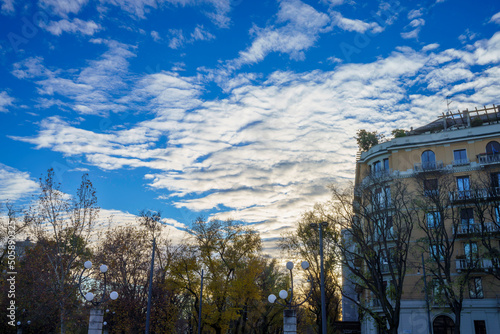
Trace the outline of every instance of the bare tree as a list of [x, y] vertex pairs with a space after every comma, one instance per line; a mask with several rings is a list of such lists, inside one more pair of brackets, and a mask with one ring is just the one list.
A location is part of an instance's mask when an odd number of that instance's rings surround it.
[[[312, 228], [309, 224], [321, 222], [320, 218], [325, 211], [321, 205], [317, 204], [314, 210], [304, 213], [295, 230], [282, 236], [279, 245], [281, 249], [294, 259], [309, 261], [313, 282], [313, 291], [311, 295], [311, 300], [307, 303], [306, 307], [315, 317], [316, 325], [321, 329], [321, 306], [320, 279], [319, 234], [316, 228]], [[335, 230], [336, 226], [328, 225], [323, 228], [324, 267], [325, 279], [325, 296], [327, 319], [327, 323], [329, 327], [333, 327], [335, 321], [340, 320], [340, 304], [341, 300], [338, 275], [339, 269], [339, 263], [336, 255], [337, 253], [335, 249], [338, 241], [338, 231]], [[309, 291], [308, 288], [302, 291], [302, 295], [307, 295]]]
[[[429, 289], [426, 293], [431, 296], [434, 304], [448, 307], [455, 316], [454, 334], [460, 334], [461, 315], [465, 293], [469, 291], [469, 282], [473, 275], [481, 265], [476, 241], [474, 235], [463, 234], [463, 227], [473, 223], [474, 211], [471, 205], [471, 201], [477, 191], [471, 187], [470, 182], [445, 171], [422, 172], [415, 179], [420, 196], [416, 197], [415, 204], [418, 214], [418, 226], [424, 233], [424, 237], [418, 240], [421, 250], [428, 255], [426, 261], [426, 269], [432, 279]], [[460, 245], [459, 238], [464, 242], [464, 255], [456, 247]]]
[[39, 183], [41, 192], [33, 206], [26, 214], [26, 220], [32, 223], [33, 233], [37, 242], [43, 249], [46, 261], [50, 264], [53, 285], [52, 290], [59, 303], [59, 311], [60, 333], [65, 333], [65, 320], [71, 298], [75, 295], [75, 289], [79, 274], [79, 269], [84, 255], [88, 256], [90, 252], [87, 246], [91, 232], [96, 222], [99, 210], [95, 190], [87, 174], [83, 175], [81, 183], [74, 198], [60, 191], [60, 184], [54, 181], [54, 171], [49, 169], [46, 178], [41, 178]]
[[392, 178], [387, 175], [375, 175], [371, 174], [358, 188], [349, 187], [344, 189], [332, 187], [333, 196], [329, 206], [329, 210], [324, 212], [324, 216], [342, 230], [342, 240], [339, 244], [338, 251], [342, 264], [349, 274], [343, 279], [355, 285], [359, 296], [343, 293], [343, 297], [348, 299], [357, 305], [361, 312], [373, 318], [379, 329], [393, 333], [398, 333], [401, 308], [401, 302], [413, 229], [416, 216], [412, 203], [412, 194], [405, 180]]

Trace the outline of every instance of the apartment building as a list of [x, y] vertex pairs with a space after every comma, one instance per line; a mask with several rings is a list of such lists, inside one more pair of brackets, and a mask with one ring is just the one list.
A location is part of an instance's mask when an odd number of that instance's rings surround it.
[[[500, 333], [500, 109], [496, 106], [478, 110], [444, 114], [435, 121], [419, 128], [408, 131], [405, 135], [376, 145], [360, 155], [356, 165], [354, 213], [366, 229], [365, 246], [352, 244], [360, 253], [370, 250], [378, 257], [376, 264], [360, 263], [351, 268], [364, 272], [386, 289], [390, 306], [399, 313], [398, 333], [452, 333], [457, 325], [463, 333]], [[364, 312], [360, 320], [363, 333], [386, 333], [385, 318], [389, 314], [377, 291], [344, 268], [343, 272], [345, 291], [355, 300], [373, 313]], [[343, 298], [344, 318], [353, 321], [359, 310], [348, 299]], [[379, 313], [382, 318], [375, 321]], [[404, 274], [404, 281], [398, 280]]]

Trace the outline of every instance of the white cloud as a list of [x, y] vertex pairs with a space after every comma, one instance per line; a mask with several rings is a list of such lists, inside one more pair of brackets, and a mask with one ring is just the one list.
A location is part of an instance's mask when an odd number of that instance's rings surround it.
[[[428, 45], [419, 52], [403, 46], [390, 55], [367, 64], [339, 64], [331, 71], [316, 70], [305, 72], [277, 71], [264, 78], [254, 73], [241, 73], [225, 86], [226, 97], [213, 100], [202, 99], [205, 80], [169, 72], [145, 75], [134, 82], [119, 100], [132, 108], [143, 108], [151, 112], [148, 119], [109, 129], [103, 133], [83, 129], [59, 117], [47, 118], [41, 122], [39, 132], [31, 137], [10, 137], [37, 145], [36, 149], [49, 149], [67, 156], [80, 156], [86, 163], [104, 169], [147, 168], [144, 181], [158, 192], [165, 191], [165, 201], [181, 209], [200, 210], [219, 209], [218, 217], [231, 217], [255, 223], [270, 238], [281, 227], [298, 219], [299, 213], [309, 208], [312, 203], [326, 199], [328, 195], [327, 185], [333, 182], [342, 183], [353, 178], [356, 146], [353, 136], [357, 129], [364, 128], [388, 134], [393, 128], [406, 128], [431, 121], [445, 109], [445, 96], [450, 95], [459, 107], [496, 103], [500, 69], [491, 65], [500, 63], [500, 32], [487, 40], [479, 41], [460, 50], [450, 49], [437, 53], [435, 45]], [[30, 71], [20, 67], [18, 75], [28, 76], [45, 72], [34, 64]], [[79, 80], [80, 84], [94, 87], [95, 83]], [[478, 71], [476, 66], [484, 66], [484, 71]], [[98, 66], [90, 64], [94, 71]]]
[[203, 13], [215, 24], [220, 27], [225, 28], [229, 27], [230, 21], [228, 15], [231, 9], [231, 4], [230, 0], [149, 0], [99, 0], [103, 4], [107, 4], [120, 7], [123, 10], [140, 19], [145, 19], [148, 13], [153, 10], [157, 10], [159, 4], [168, 3], [174, 5], [186, 7], [186, 6], [203, 7], [209, 6], [211, 10], [204, 10]]
[[459, 39], [462, 43], [466, 43], [474, 39], [477, 35], [476, 33], [472, 32], [468, 29], [466, 29], [466, 31], [458, 37]]
[[436, 43], [432, 43], [432, 44], [425, 45], [422, 49], [423, 52], [432, 50], [437, 49], [440, 45]]
[[30, 177], [29, 173], [20, 171], [14, 168], [5, 165], [0, 163], [0, 201], [15, 201], [30, 196], [38, 190], [38, 184], [34, 181]]
[[152, 37], [154, 40], [155, 41], [157, 42], [161, 40], [160, 34], [156, 31], [151, 31], [151, 33], [150, 33]]
[[[88, 66], [82, 69], [71, 69], [52, 71], [43, 65], [42, 57], [29, 58], [14, 64], [12, 74], [21, 79], [37, 79], [38, 90], [39, 94], [53, 97], [51, 104], [58, 104], [66, 106], [81, 114], [107, 115], [111, 112], [124, 112], [128, 107], [111, 97], [114, 93], [127, 88], [128, 64], [127, 59], [136, 55], [130, 51], [131, 47], [118, 42], [98, 39], [94, 39], [90, 41], [97, 44], [105, 44], [109, 49], [99, 59], [90, 61]], [[63, 102], [55, 100], [61, 97], [68, 99]]]
[[407, 17], [411, 20], [422, 16], [423, 14], [423, 10], [421, 7], [420, 9], [416, 9], [409, 11]]
[[185, 37], [184, 32], [180, 29], [170, 29], [169, 32], [170, 36], [169, 47], [173, 49], [177, 49], [182, 47], [186, 44], [192, 44], [197, 41], [206, 41], [210, 40], [215, 39], [215, 36], [205, 29], [203, 25], [197, 25], [194, 30], [189, 37]]
[[8, 14], [6, 15], [13, 14], [15, 11], [15, 6], [14, 8], [15, 0], [2, 0], [1, 3], [0, 12], [3, 14]]
[[203, 25], [198, 25], [195, 29], [193, 33], [191, 33], [191, 36], [192, 40], [196, 41], [197, 40], [210, 40], [215, 38], [215, 36], [210, 33], [211, 32], [206, 31]]
[[334, 25], [338, 26], [340, 29], [348, 31], [353, 31], [361, 33], [365, 33], [366, 31], [370, 31], [374, 33], [379, 33], [384, 29], [378, 25], [379, 24], [374, 22], [370, 23], [365, 22], [358, 19], [350, 19], [343, 17], [340, 12], [331, 12], [332, 19]]
[[59, 21], [51, 21], [46, 25], [41, 23], [41, 27], [50, 32], [54, 35], [59, 36], [64, 32], [71, 33], [79, 33], [83, 35], [91, 36], [98, 31], [102, 29], [102, 27], [93, 21], [83, 21], [77, 18], [70, 21], [69, 22], [66, 18]]
[[246, 51], [241, 51], [237, 59], [228, 63], [228, 66], [238, 68], [245, 64], [249, 64], [259, 62], [272, 52], [288, 53], [292, 59], [303, 60], [305, 56], [304, 51], [312, 47], [319, 36], [319, 33], [328, 28], [330, 21], [328, 15], [317, 11], [312, 7], [298, 0], [280, 1], [280, 9], [277, 15], [277, 26], [272, 25], [265, 28], [252, 27], [251, 33], [256, 36], [250, 47]]
[[39, 3], [41, 7], [50, 11], [49, 12], [62, 17], [67, 17], [68, 14], [76, 14], [80, 11], [83, 6], [87, 4], [88, 0], [40, 0]]
[[14, 101], [14, 98], [10, 97], [7, 92], [3, 91], [4, 92], [0, 92], [0, 112], [6, 112], [8, 111], [7, 107], [12, 106]]
[[490, 21], [488, 22], [497, 23], [495, 24], [500, 24], [500, 12], [497, 13], [491, 17]]
[[418, 35], [421, 29], [419, 28], [413, 30], [408, 32], [404, 32], [400, 33], [401, 37], [405, 39], [417, 39], [418, 37]]

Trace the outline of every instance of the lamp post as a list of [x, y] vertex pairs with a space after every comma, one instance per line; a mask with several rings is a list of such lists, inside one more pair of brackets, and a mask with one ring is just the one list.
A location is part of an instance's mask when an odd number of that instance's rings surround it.
[[79, 289], [80, 293], [85, 300], [91, 303], [95, 307], [90, 310], [89, 327], [88, 334], [102, 334], [103, 316], [104, 313], [103, 310], [99, 309], [99, 305], [109, 299], [114, 300], [118, 299], [118, 294], [116, 291], [112, 291], [107, 297], [106, 292], [106, 287], [107, 283], [106, 278], [106, 273], [108, 269], [107, 265], [102, 264], [99, 268], [100, 272], [103, 276], [104, 286], [102, 295], [100, 300], [94, 300], [94, 294], [90, 291], [83, 295], [82, 288], [82, 280], [84, 272], [92, 268], [92, 262], [87, 260], [84, 264], [84, 268], [80, 276], [79, 283]]
[[285, 290], [281, 290], [278, 295], [284, 302], [277, 301], [277, 297], [273, 294], [268, 296], [268, 301], [272, 304], [276, 302], [278, 304], [286, 307], [283, 314], [284, 316], [284, 328], [283, 330], [284, 334], [296, 334], [296, 329], [297, 325], [296, 318], [296, 308], [306, 302], [309, 298], [313, 290], [313, 283], [312, 276], [308, 269], [309, 269], [309, 264], [306, 260], [301, 263], [301, 268], [308, 272], [309, 280], [311, 283], [311, 288], [306, 298], [302, 302], [293, 304], [293, 275], [292, 270], [294, 266], [292, 262], [287, 262], [286, 267], [290, 272], [291, 281], [290, 296], [288, 299], [288, 292]]
[[320, 278], [321, 300], [321, 304], [322, 322], [321, 320], [322, 328], [322, 334], [327, 334], [327, 328], [326, 324], [327, 320], [326, 313], [326, 300], [325, 293], [324, 272], [324, 268], [323, 245], [323, 227], [325, 227], [329, 224], [326, 222], [322, 222], [318, 224], [316, 223], [312, 223], [309, 225], [313, 228], [318, 228], [319, 232], [320, 250]]

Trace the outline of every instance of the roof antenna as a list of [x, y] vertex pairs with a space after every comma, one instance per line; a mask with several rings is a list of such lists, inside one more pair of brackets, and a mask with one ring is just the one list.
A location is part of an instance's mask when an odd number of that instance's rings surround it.
[[447, 109], [448, 113], [447, 112], [448, 116], [450, 114], [450, 110], [449, 106], [454, 102], [451, 100], [451, 96], [449, 95], [446, 96]]

